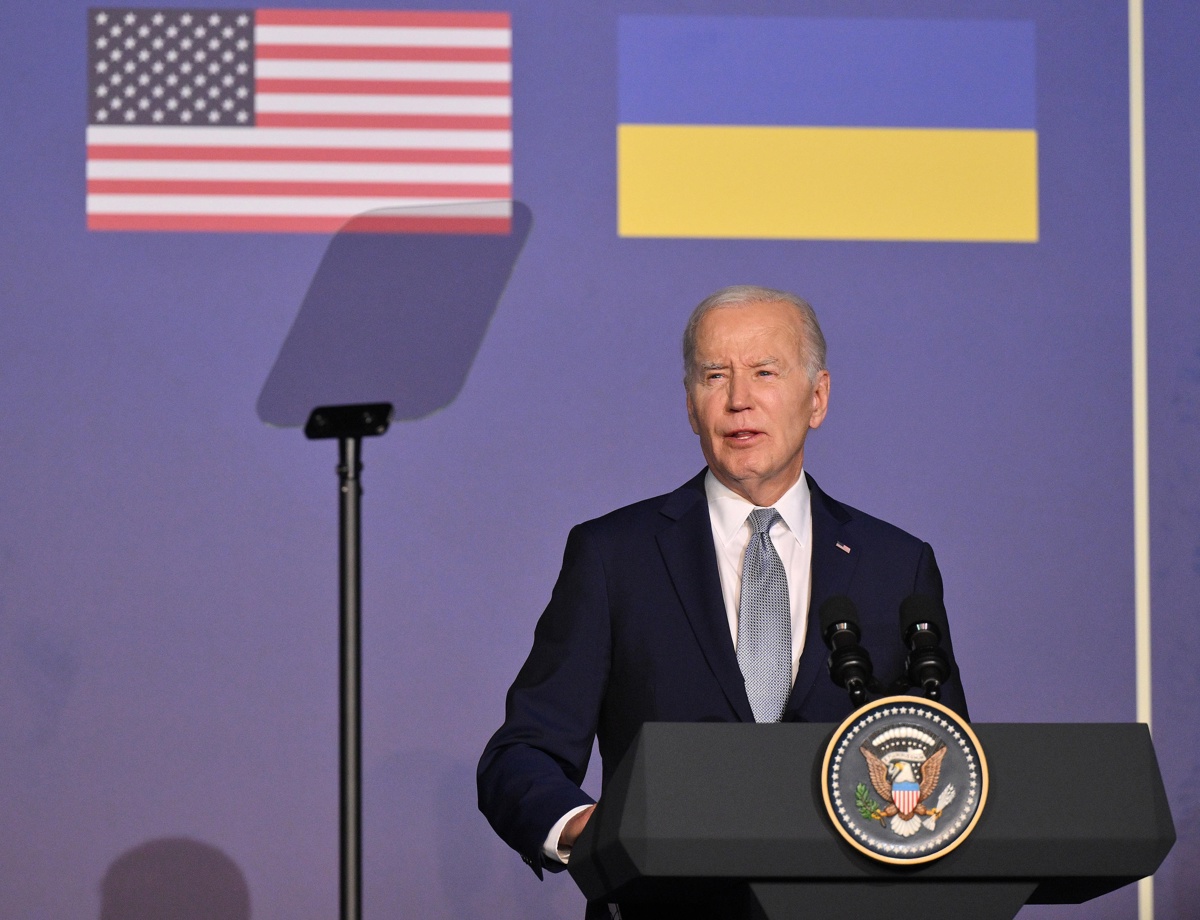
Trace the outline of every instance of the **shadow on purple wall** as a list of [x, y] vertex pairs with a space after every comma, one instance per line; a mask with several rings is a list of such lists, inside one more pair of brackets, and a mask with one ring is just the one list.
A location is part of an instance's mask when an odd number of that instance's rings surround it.
[[27, 619], [18, 621], [4, 603], [0, 601], [0, 747], [11, 755], [14, 750], [44, 747], [55, 737], [60, 717], [75, 688], [80, 666], [80, 655], [75, 643], [69, 639], [60, 624]]
[[[372, 218], [393, 212], [374, 212], [352, 221], [331, 240], [255, 407], [261, 421], [281, 427], [301, 427], [316, 406], [391, 402], [396, 420], [422, 418], [450, 404], [462, 388], [532, 225], [529, 207], [514, 200], [509, 233], [383, 233], [370, 231]], [[421, 209], [403, 209], [408, 215]]]
[[249, 920], [251, 915], [249, 887], [238, 865], [222, 851], [206, 843], [186, 838], [160, 838], [143, 843], [121, 855], [107, 870], [101, 887], [102, 899], [100, 920]]

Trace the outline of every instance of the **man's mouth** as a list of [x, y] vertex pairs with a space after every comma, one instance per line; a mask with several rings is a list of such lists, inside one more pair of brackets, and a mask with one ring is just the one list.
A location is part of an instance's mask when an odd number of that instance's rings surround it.
[[725, 439], [737, 442], [749, 442], [762, 433], [757, 430], [751, 429], [739, 429], [728, 432], [724, 435]]

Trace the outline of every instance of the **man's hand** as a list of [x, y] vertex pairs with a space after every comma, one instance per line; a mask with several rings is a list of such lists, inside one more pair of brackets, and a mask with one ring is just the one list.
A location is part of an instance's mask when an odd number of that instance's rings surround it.
[[559, 840], [559, 847], [564, 850], [570, 850], [584, 829], [596, 805], [592, 805], [572, 817], [564, 827]]

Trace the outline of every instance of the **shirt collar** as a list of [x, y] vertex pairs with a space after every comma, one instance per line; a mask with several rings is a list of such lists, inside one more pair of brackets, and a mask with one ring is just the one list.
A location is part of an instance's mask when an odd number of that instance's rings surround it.
[[[704, 484], [716, 541], [726, 546], [746, 524], [747, 517], [757, 506], [719, 482], [710, 469], [706, 474]], [[803, 545], [810, 514], [810, 492], [802, 469], [797, 481], [773, 506], [778, 512], [794, 538]]]

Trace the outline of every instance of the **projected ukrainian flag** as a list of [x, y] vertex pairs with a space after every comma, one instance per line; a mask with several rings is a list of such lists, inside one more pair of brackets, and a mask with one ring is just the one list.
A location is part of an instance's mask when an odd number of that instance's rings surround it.
[[623, 237], [653, 237], [1034, 242], [1038, 239], [1038, 210], [1034, 24], [1023, 21], [799, 18], [623, 15], [619, 23], [618, 232]]

